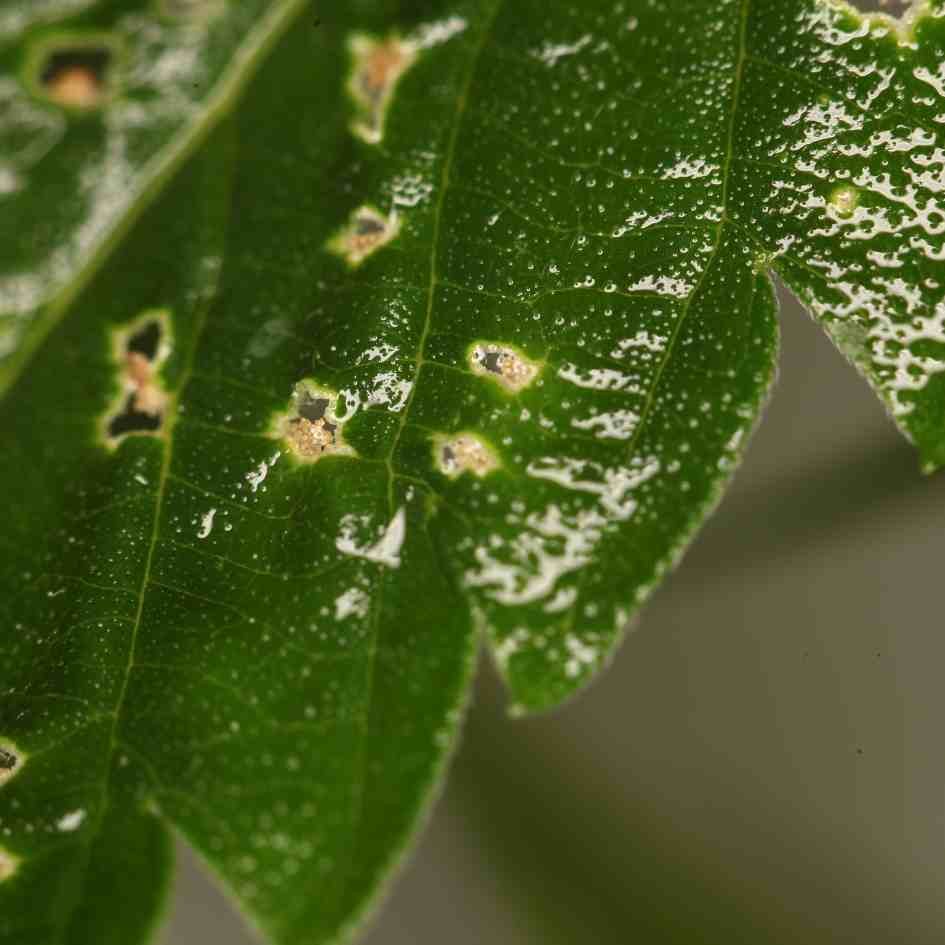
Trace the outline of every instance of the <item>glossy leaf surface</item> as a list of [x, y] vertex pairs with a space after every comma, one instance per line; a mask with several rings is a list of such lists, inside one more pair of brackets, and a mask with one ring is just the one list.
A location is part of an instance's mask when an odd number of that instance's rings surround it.
[[[166, 828], [180, 829], [274, 942], [332, 942], [348, 936], [411, 832], [454, 738], [479, 629], [484, 629], [519, 711], [553, 707], [590, 680], [657, 579], [676, 559], [731, 472], [773, 378], [777, 341], [771, 269], [799, 293], [883, 397], [932, 469], [945, 452], [945, 305], [942, 301], [945, 20], [941, 3], [903, 24], [814, 0], [597, 0], [583, 4], [364, 1], [299, 14], [228, 121], [201, 145], [81, 292], [76, 287], [44, 343], [19, 349], [19, 372], [0, 409], [8, 508], [0, 570], [4, 634], [0, 744], [10, 762], [0, 790], [0, 942], [126, 944], [142, 938], [158, 910], [168, 867]], [[49, 198], [31, 179], [15, 197], [39, 220]], [[87, 122], [105, 123], [120, 94]]]
[[259, 59], [301, 8], [300, 0], [242, 0], [129, 0], [119, 3], [72, 0], [4, 0], [0, 5], [0, 212], [3, 216], [3, 250], [0, 256], [0, 390], [4, 390], [52, 325], [66, 312], [77, 290], [143, 205], [232, 102]]

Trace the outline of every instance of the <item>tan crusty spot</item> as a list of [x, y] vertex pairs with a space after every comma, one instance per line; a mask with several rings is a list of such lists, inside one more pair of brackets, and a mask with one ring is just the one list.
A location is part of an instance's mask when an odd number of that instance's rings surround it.
[[315, 462], [328, 455], [355, 455], [355, 451], [344, 441], [343, 430], [344, 423], [337, 415], [337, 393], [318, 387], [312, 381], [304, 380], [296, 385], [293, 391], [289, 410], [277, 418], [274, 425], [276, 434], [285, 439], [296, 458], [308, 462]]
[[351, 267], [356, 267], [369, 256], [392, 240], [400, 231], [400, 221], [395, 211], [386, 217], [370, 206], [363, 206], [354, 211], [346, 224], [329, 241], [327, 245], [329, 250], [345, 259]]
[[101, 103], [103, 96], [103, 85], [90, 68], [79, 66], [74, 66], [58, 72], [45, 83], [48, 95], [56, 104], [78, 108], [94, 108]]
[[530, 384], [539, 373], [540, 363], [531, 360], [511, 346], [489, 342], [479, 342], [472, 346], [469, 353], [469, 362], [474, 373], [491, 378], [513, 393], [517, 393]]
[[434, 441], [434, 453], [439, 470], [452, 479], [468, 472], [480, 478], [498, 468], [499, 462], [494, 452], [484, 440], [475, 434], [469, 433], [462, 433], [452, 436], [437, 436]]
[[348, 86], [351, 95], [358, 107], [358, 117], [352, 125], [352, 131], [368, 143], [375, 144], [382, 140], [385, 118], [396, 84], [404, 73], [415, 61], [417, 53], [416, 45], [395, 35], [379, 40], [364, 34], [355, 34], [350, 41], [349, 46], [353, 61], [352, 71]]

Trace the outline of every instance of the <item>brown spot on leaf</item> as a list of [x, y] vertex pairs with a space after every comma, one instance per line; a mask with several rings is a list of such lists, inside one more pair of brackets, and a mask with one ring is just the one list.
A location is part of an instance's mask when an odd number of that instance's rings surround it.
[[483, 439], [472, 433], [462, 433], [447, 437], [436, 437], [434, 441], [434, 453], [439, 470], [453, 479], [467, 471], [481, 478], [499, 467], [499, 463], [494, 452]]
[[474, 373], [492, 378], [508, 390], [517, 393], [531, 383], [539, 373], [540, 365], [526, 357], [520, 352], [510, 346], [489, 342], [479, 342], [470, 349], [469, 362]]
[[315, 462], [327, 455], [354, 455], [354, 451], [344, 442], [342, 430], [343, 424], [336, 414], [337, 394], [317, 387], [309, 381], [301, 381], [294, 389], [290, 408], [288, 412], [280, 416], [276, 423], [276, 433], [284, 438], [297, 458], [310, 462]]
[[109, 88], [109, 73], [114, 56], [113, 50], [106, 44], [83, 42], [73, 45], [65, 44], [48, 47], [44, 53], [39, 68], [39, 84], [45, 95], [53, 102], [64, 107], [85, 110], [98, 108], [107, 96]]
[[327, 244], [329, 250], [342, 257], [353, 267], [357, 266], [377, 250], [391, 241], [400, 231], [400, 221], [394, 211], [387, 218], [371, 206], [363, 206], [354, 211], [346, 224]]
[[357, 34], [350, 40], [350, 48], [353, 60], [353, 69], [348, 88], [358, 108], [359, 116], [352, 128], [355, 134], [372, 144], [380, 141], [383, 136], [384, 119], [397, 82], [414, 61], [417, 53], [415, 44], [394, 36], [380, 41], [364, 34]]

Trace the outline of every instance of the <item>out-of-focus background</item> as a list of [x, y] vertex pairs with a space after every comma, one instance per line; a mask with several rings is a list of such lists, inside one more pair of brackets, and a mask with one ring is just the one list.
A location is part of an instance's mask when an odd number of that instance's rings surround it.
[[[876, 399], [795, 302], [784, 299], [781, 381], [731, 490], [676, 572], [655, 595], [607, 673], [579, 699], [551, 716], [516, 722], [504, 716], [502, 691], [486, 665], [446, 789], [415, 852], [365, 937], [364, 945], [703, 945], [941, 945], [945, 940], [945, 751], [943, 745], [945, 642], [938, 591], [945, 582], [945, 473], [927, 479]], [[253, 940], [220, 894], [182, 852], [183, 868], [162, 945], [245, 945]]]

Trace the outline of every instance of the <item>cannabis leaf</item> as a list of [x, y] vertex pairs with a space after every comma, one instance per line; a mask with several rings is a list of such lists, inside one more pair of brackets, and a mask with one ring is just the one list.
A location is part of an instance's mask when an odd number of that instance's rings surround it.
[[[777, 347], [772, 271], [793, 288], [883, 398], [930, 471], [945, 460], [945, 184], [945, 4], [921, 2], [899, 21], [826, 0], [592, 0], [579, 4], [471, 0], [317, 5], [168, 0], [160, 4], [52, 0], [4, 4], [0, 203], [12, 225], [0, 259], [6, 393], [0, 409], [7, 505], [0, 570], [4, 639], [0, 712], [0, 943], [126, 945], [143, 939], [158, 914], [170, 868], [168, 830], [182, 832], [273, 943], [321, 943], [348, 939], [414, 829], [452, 746], [482, 630], [521, 712], [551, 708], [582, 687], [606, 659], [634, 613], [720, 495], [771, 384]], [[284, 31], [256, 77], [249, 71]]]

